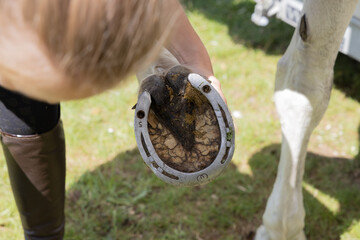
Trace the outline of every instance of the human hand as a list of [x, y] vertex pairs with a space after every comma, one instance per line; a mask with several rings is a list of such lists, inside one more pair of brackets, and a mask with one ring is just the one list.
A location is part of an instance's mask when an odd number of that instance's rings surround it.
[[220, 82], [213, 74], [212, 68], [208, 69], [203, 67], [200, 67], [192, 65], [187, 64], [183, 64], [183, 66], [187, 67], [189, 69], [193, 72], [199, 74], [204, 77], [210, 81], [212, 86], [214, 87], [226, 104], [227, 104], [227, 101], [222, 91], [221, 84]]
[[214, 76], [211, 76], [207, 78], [211, 81], [211, 84], [217, 91], [220, 95], [222, 99], [223, 99], [226, 104], [227, 104], [227, 101], [223, 93], [221, 88], [221, 84], [219, 80]]

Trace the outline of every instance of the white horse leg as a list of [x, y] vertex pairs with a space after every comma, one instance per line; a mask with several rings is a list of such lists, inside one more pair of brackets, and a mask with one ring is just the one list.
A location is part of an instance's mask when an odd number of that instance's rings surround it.
[[286, 52], [279, 62], [277, 71], [274, 98], [281, 124], [282, 140], [281, 154], [277, 177], [263, 216], [263, 224], [257, 231], [255, 240], [302, 240], [306, 238], [303, 232], [305, 212], [303, 206], [302, 183], [307, 146], [311, 133], [321, 119], [328, 105], [332, 83], [333, 68], [342, 37], [349, 22], [358, 0], [308, 0], [304, 2], [303, 17], [297, 28]]

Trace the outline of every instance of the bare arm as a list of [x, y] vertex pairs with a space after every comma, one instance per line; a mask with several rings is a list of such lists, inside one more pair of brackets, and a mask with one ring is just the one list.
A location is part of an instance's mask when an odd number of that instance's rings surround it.
[[206, 77], [211, 80], [212, 84], [220, 94], [225, 101], [225, 98], [222, 92], [220, 83], [214, 74], [210, 58], [204, 45], [195, 31], [191, 25], [180, 3], [177, 3], [178, 7], [179, 7], [181, 12], [177, 22], [174, 27], [174, 30], [172, 35], [168, 46], [168, 50], [174, 55], [181, 64], [187, 67], [196, 73], [200, 74]]

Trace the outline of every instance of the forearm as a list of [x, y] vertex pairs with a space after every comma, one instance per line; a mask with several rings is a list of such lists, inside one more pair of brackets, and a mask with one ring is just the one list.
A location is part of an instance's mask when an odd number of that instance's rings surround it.
[[168, 49], [177, 59], [181, 64], [187, 66], [193, 71], [203, 75], [208, 78], [214, 75], [211, 62], [208, 54], [205, 47], [197, 34], [191, 25], [180, 3], [177, 3], [181, 13], [174, 27], [173, 33], [169, 42]]

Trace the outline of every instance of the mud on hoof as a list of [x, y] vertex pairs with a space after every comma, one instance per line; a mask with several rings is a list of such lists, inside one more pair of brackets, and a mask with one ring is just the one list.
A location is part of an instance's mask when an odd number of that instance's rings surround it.
[[150, 93], [152, 102], [150, 108], [148, 118], [148, 129], [150, 138], [158, 156], [170, 167], [179, 171], [189, 173], [200, 171], [210, 165], [215, 159], [218, 153], [221, 142], [221, 136], [216, 115], [209, 101], [203, 94], [193, 87], [187, 79], [190, 71], [182, 66], [176, 66], [162, 76], [154, 75], [149, 77], [143, 81], [140, 89], [140, 93], [146, 91]]

